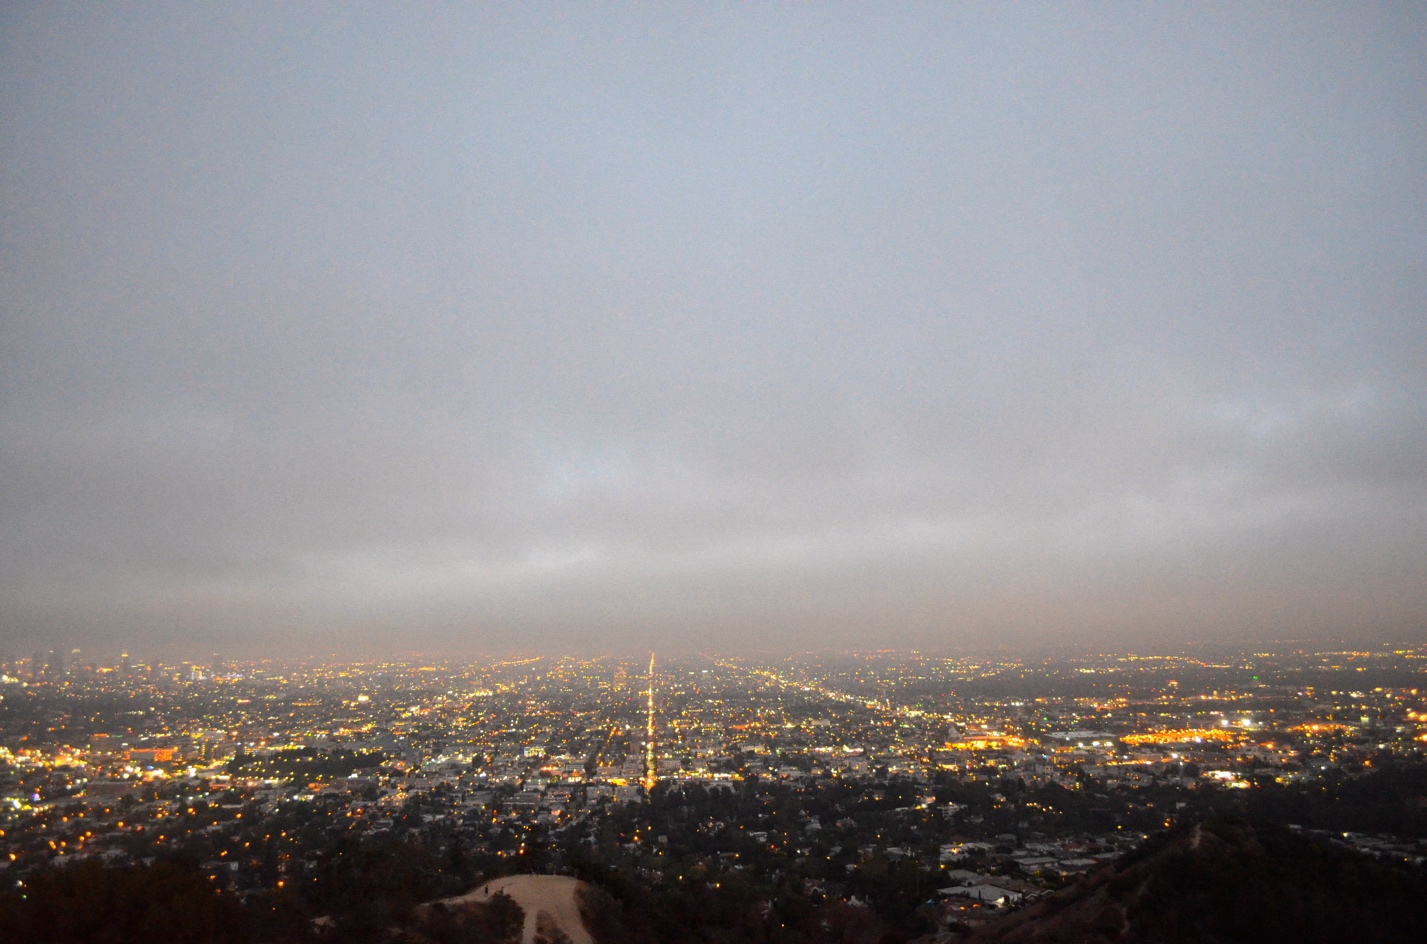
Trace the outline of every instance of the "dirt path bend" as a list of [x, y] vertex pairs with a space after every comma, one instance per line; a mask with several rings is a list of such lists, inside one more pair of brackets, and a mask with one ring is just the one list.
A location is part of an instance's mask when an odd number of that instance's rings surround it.
[[497, 892], [504, 892], [525, 910], [522, 944], [533, 944], [538, 917], [543, 911], [568, 936], [573, 944], [595, 944], [580, 916], [577, 893], [586, 884], [572, 877], [553, 875], [516, 875], [493, 880], [462, 896], [446, 900], [448, 905], [466, 902], [482, 902]]

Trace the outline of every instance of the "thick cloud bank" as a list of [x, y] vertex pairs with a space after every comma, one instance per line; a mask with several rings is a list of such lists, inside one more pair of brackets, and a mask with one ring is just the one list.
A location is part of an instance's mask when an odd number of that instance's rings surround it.
[[657, 7], [459, 10], [11, 6], [0, 37], [0, 645], [294, 653], [396, 650], [711, 648], [1319, 637], [1420, 637], [1427, 621], [1427, 17], [1419, 6], [1251, 9]]

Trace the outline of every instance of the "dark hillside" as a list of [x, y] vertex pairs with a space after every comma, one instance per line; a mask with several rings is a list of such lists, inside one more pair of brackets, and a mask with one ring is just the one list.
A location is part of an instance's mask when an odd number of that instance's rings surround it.
[[1353, 941], [1360, 944], [1421, 942], [1427, 923], [1427, 873], [1420, 867], [1385, 863], [1289, 829], [1218, 818], [1169, 832], [1124, 858], [1001, 923], [981, 929], [969, 939], [977, 944], [1071, 944], [1118, 941], [1171, 944], [1292, 941], [1301, 944]]

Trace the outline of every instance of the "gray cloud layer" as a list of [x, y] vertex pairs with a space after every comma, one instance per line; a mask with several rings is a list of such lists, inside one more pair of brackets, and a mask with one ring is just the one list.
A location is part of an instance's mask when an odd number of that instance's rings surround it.
[[1317, 636], [1416, 637], [1427, 620], [1427, 17], [1418, 5], [1282, 9], [643, 7], [457, 9], [9, 7], [0, 31], [0, 627], [11, 648], [42, 644], [304, 652], [379, 649], [717, 647]]

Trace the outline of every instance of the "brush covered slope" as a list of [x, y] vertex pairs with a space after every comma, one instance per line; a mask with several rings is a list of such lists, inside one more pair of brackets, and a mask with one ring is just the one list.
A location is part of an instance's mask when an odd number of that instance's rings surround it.
[[1303, 944], [1351, 941], [1355, 944], [1405, 944], [1427, 940], [1427, 869], [1409, 864], [1380, 861], [1285, 827], [1221, 818], [1177, 829], [1152, 840], [1133, 853], [1002, 922], [979, 929], [968, 939], [976, 944], [1141, 944], [1226, 944], [1286, 941]]

